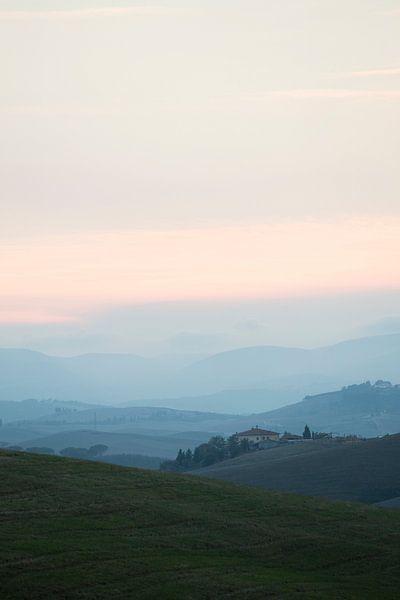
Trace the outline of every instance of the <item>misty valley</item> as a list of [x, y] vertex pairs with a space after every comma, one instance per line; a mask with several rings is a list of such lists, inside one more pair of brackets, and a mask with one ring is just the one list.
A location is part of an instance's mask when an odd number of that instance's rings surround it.
[[[264, 347], [248, 348], [210, 357], [172, 374], [175, 382], [189, 371], [207, 379], [211, 396], [170, 396], [153, 400], [137, 399], [135, 358], [98, 356], [57, 359], [26, 351], [0, 350], [0, 468], [2, 472], [2, 598], [25, 598], [25, 585], [29, 586], [29, 598], [128, 598], [204, 598], [231, 597], [232, 581], [248, 598], [262, 598], [267, 587], [278, 597], [364, 598], [375, 597], [396, 598], [399, 581], [400, 543], [400, 385], [386, 379], [393, 374], [400, 341], [397, 335], [355, 340], [315, 351]], [[377, 364], [384, 378], [311, 392], [324, 381], [346, 381], [349, 367], [366, 378], [375, 374]], [[47, 398], [6, 399], [29, 386], [44, 390]], [[284, 395], [272, 398], [273, 387], [289, 381], [291, 403], [284, 405]], [[108, 380], [107, 395], [115, 400], [109, 405], [102, 394], [93, 402], [100, 381]], [[211, 400], [220, 411], [206, 411]], [[298, 390], [309, 392], [295, 401]], [[267, 410], [251, 411], [262, 406]]]

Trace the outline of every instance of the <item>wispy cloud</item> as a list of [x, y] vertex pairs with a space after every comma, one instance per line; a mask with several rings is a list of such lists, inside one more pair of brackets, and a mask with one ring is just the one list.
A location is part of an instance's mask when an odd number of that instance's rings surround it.
[[117, 109], [113, 107], [90, 106], [67, 104], [45, 104], [41, 105], [0, 105], [0, 115], [5, 115], [8, 117], [69, 117], [108, 117], [117, 114]]
[[397, 9], [393, 9], [385, 11], [381, 14], [388, 16], [400, 16], [400, 8], [395, 8]]
[[20, 309], [15, 309], [7, 310], [0, 306], [0, 324], [53, 324], [60, 323], [77, 322], [78, 318], [76, 315], [72, 316], [64, 313], [58, 314], [51, 311], [47, 312], [42, 309], [33, 309], [28, 307]]
[[399, 289], [400, 275], [397, 268], [400, 258], [399, 228], [400, 220], [395, 218], [360, 220], [356, 219], [334, 222], [295, 221], [195, 229], [115, 231], [45, 237], [9, 242], [3, 240], [0, 245], [1, 265], [0, 311], [10, 320], [27, 319], [33, 306], [35, 311], [31, 321], [61, 320], [64, 308], [67, 320], [97, 307], [151, 302], [255, 298], [274, 298], [324, 294], [330, 292], [376, 289]]
[[371, 90], [365, 89], [361, 90], [328, 88], [314, 88], [312, 89], [300, 89], [276, 90], [265, 93], [265, 96], [281, 98], [306, 99], [316, 99], [320, 98], [325, 99], [356, 99], [379, 100], [395, 100], [400, 99], [400, 90]]
[[145, 6], [125, 7], [112, 6], [108, 7], [104, 7], [80, 9], [60, 10], [0, 10], [0, 20], [21, 20], [44, 19], [66, 19], [83, 18], [102, 17], [137, 16], [155, 16], [165, 14], [166, 9], [158, 6]]
[[331, 73], [327, 75], [327, 79], [345, 79], [378, 77], [391, 76], [395, 76], [400, 75], [400, 67], [391, 67], [389, 68], [380, 68], [360, 70], [355, 70], [346, 72], [336, 73]]

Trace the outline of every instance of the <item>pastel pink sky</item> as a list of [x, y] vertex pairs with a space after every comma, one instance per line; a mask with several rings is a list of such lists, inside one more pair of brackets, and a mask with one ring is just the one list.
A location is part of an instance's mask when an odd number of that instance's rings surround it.
[[89, 310], [114, 305], [181, 300], [208, 300], [288, 297], [368, 290], [400, 288], [400, 218], [339, 220], [332, 222], [307, 221], [178, 230], [101, 232], [82, 235], [46, 236], [25, 241], [3, 242], [0, 248], [2, 292], [0, 296], [0, 322], [50, 322], [78, 318]]
[[[153, 335], [154, 344], [186, 331], [206, 336], [219, 330], [223, 302], [233, 310], [223, 329], [238, 343], [236, 321], [260, 321], [261, 327], [239, 343], [312, 343], [350, 335], [365, 297], [381, 294], [381, 299], [362, 314], [363, 323], [398, 317], [396, 290], [400, 290], [400, 179], [399, 172], [400, 108], [400, 4], [390, 0], [347, 0], [342, 2], [239, 0], [232, 2], [165, 0], [0, 0], [0, 63], [2, 90], [0, 102], [0, 344], [70, 351], [64, 340], [50, 344], [40, 339], [77, 334], [76, 350], [139, 349]], [[128, 335], [126, 320], [116, 334], [116, 318], [99, 322], [97, 315], [127, 310], [135, 324]], [[337, 317], [329, 317], [328, 300], [341, 305], [339, 296], [355, 295]], [[82, 335], [105, 333], [115, 341], [79, 346]], [[298, 318], [297, 305], [308, 305], [323, 297], [316, 325], [316, 310]], [[166, 309], [175, 302], [180, 305], [174, 322]], [[294, 305], [290, 326], [285, 309], [286, 300]], [[273, 316], [273, 303], [281, 306], [280, 318]], [[196, 302], [202, 304], [203, 322], [195, 309]], [[256, 300], [269, 305], [256, 313]], [[347, 313], [346, 327], [336, 331]]]

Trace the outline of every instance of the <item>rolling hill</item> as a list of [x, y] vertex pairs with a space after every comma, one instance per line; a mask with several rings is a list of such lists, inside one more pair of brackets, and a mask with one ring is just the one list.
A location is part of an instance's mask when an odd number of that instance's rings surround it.
[[208, 440], [209, 434], [200, 432], [190, 437], [186, 435], [145, 435], [134, 433], [116, 433], [103, 431], [82, 429], [82, 430], [65, 431], [42, 437], [21, 441], [20, 445], [24, 448], [35, 447], [48, 447], [58, 452], [67, 447], [89, 447], [98, 444], [105, 444], [108, 448], [108, 454], [137, 454], [158, 457], [175, 458], [179, 449], [193, 447]]
[[39, 418], [4, 424], [0, 429], [0, 443], [19, 443], [59, 433], [83, 430], [94, 430], [98, 427], [101, 431], [116, 434], [136, 434], [156, 437], [172, 434], [190, 433], [196, 442], [198, 433], [204, 438], [213, 434], [229, 435], [257, 424], [263, 427], [281, 432], [288, 431], [301, 434], [306, 423], [315, 431], [327, 431], [336, 434], [355, 434], [367, 437], [375, 437], [400, 431], [400, 386], [364, 383], [359, 385], [352, 385], [337, 391], [306, 397], [303, 401], [272, 411], [248, 415], [238, 415], [173, 409], [153, 406], [147, 407], [114, 407], [93, 405], [89, 410], [85, 404], [35, 401], [0, 403], [0, 407], [13, 405], [14, 414], [22, 415], [26, 404], [31, 411], [45, 412]]
[[355, 434], [370, 437], [400, 432], [400, 386], [384, 386], [365, 383], [358, 385], [352, 385], [337, 391], [307, 397], [301, 402], [272, 411], [257, 415], [258, 421], [280, 431], [287, 430], [294, 432], [302, 433], [306, 422], [314, 431], [326, 431], [338, 434]]
[[66, 402], [50, 399], [39, 400], [35, 399], [27, 399], [20, 401], [0, 401], [0, 417], [4, 423], [19, 421], [29, 421], [52, 417], [61, 419], [61, 417], [67, 418], [68, 413], [71, 415], [77, 412], [89, 409], [93, 411], [100, 407], [96, 405], [92, 405], [79, 402]]
[[149, 600], [154, 598], [196, 600], [245, 598], [249, 600], [298, 598], [355, 599], [397, 599], [400, 582], [399, 561], [400, 513], [381, 509], [234, 486], [221, 482], [59, 458], [0, 451], [0, 490], [2, 501], [0, 528], [0, 595], [5, 600], [57, 598], [68, 600], [82, 599]]
[[137, 407], [95, 407], [78, 411], [61, 411], [50, 416], [41, 417], [34, 422], [38, 425], [49, 424], [56, 425], [93, 425], [95, 422], [103, 427], [121, 428], [138, 430], [146, 429], [174, 431], [206, 429], [210, 428], [220, 430], [221, 423], [230, 422], [238, 417], [234, 415], [196, 411], [179, 410], [155, 406]]
[[285, 445], [267, 450], [246, 454], [231, 460], [227, 460], [193, 472], [193, 474], [254, 486], [334, 499], [374, 503], [385, 501], [400, 496], [400, 434], [383, 438], [351, 443], [342, 443], [335, 441], [315, 441]]

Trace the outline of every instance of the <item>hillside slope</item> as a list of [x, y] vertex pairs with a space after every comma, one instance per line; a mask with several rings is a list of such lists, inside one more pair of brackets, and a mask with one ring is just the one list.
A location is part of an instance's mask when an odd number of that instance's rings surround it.
[[313, 442], [279, 447], [244, 455], [235, 459], [222, 462], [192, 473], [213, 478], [266, 488], [337, 499], [371, 503], [384, 501], [400, 495], [400, 434], [378, 439], [373, 439], [363, 442], [342, 444], [333, 442]]
[[144, 435], [136, 433], [117, 433], [94, 430], [76, 430], [71, 431], [65, 431], [42, 437], [23, 441], [19, 444], [24, 448], [41, 447], [49, 447], [58, 452], [67, 447], [89, 447], [96, 444], [105, 444], [108, 448], [108, 454], [115, 454], [126, 453], [168, 458], [175, 458], [179, 448], [192, 448], [208, 439], [211, 435], [200, 432], [191, 437], [184, 435], [169, 436], [165, 435]]
[[396, 497], [389, 500], [384, 501], [376, 504], [384, 508], [393, 509], [400, 509], [400, 497]]
[[306, 397], [303, 401], [265, 413], [257, 415], [258, 423], [267, 424], [269, 428], [275, 428], [279, 431], [288, 430], [293, 432], [302, 433], [306, 422], [312, 429], [318, 431], [328, 431], [339, 434], [357, 434], [362, 436], [371, 437], [400, 432], [400, 386], [382, 387], [365, 383], [358, 385], [352, 385], [340, 390]]
[[3, 599], [135, 599], [183, 600], [241, 598], [260, 600], [270, 596], [276, 598], [319, 598], [336, 599], [397, 598], [400, 584], [400, 514], [396, 512], [249, 489], [200, 479], [36, 455], [0, 452], [0, 487], [2, 502], [0, 528], [0, 594]]

